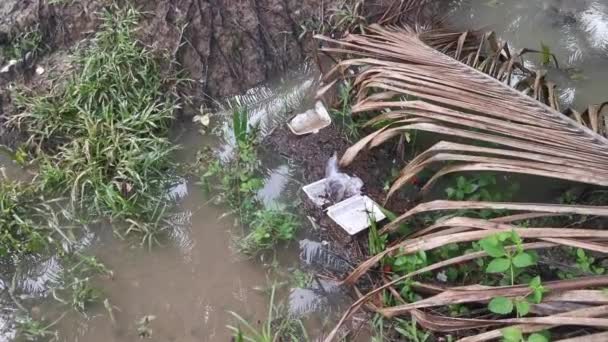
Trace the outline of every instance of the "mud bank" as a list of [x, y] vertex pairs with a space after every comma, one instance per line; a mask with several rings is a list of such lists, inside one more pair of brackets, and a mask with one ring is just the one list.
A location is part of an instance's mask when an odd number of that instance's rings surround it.
[[[307, 49], [301, 25], [304, 21], [319, 17], [323, 12], [323, 0], [298, 1], [294, 0], [171, 0], [149, 1], [134, 1], [145, 15], [141, 30], [142, 39], [146, 44], [165, 51], [175, 56], [177, 61], [195, 83], [195, 88], [210, 97], [220, 97], [240, 93], [266, 80], [272, 75], [303, 60]], [[100, 25], [96, 13], [110, 3], [102, 0], [62, 1], [32, 1], [8, 0], [0, 3], [0, 46], [10, 44], [13, 36], [37, 26], [46, 47], [46, 53], [66, 48], [87, 37]]]

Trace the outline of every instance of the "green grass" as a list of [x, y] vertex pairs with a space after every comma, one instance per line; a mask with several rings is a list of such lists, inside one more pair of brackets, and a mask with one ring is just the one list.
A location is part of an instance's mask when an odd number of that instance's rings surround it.
[[1, 50], [3, 56], [7, 59], [16, 59], [16, 60], [24, 58], [27, 53], [31, 53], [35, 56], [45, 49], [42, 34], [38, 25], [35, 25], [28, 28], [21, 30], [18, 34], [14, 34], [10, 39], [10, 43]]
[[258, 328], [238, 314], [234, 312], [229, 313], [234, 317], [238, 324], [236, 327], [231, 325], [226, 326], [234, 333], [233, 341], [237, 342], [264, 342], [287, 341], [299, 341], [304, 342], [309, 340], [304, 326], [301, 320], [290, 317], [286, 311], [286, 307], [279, 305], [275, 302], [276, 286], [272, 286], [268, 314], [265, 321], [261, 323], [261, 327]]
[[74, 213], [90, 217], [102, 217], [129, 223], [128, 232], [157, 230], [142, 227], [149, 224], [154, 226], [158, 224], [158, 212], [164, 212], [166, 190], [175, 171], [169, 155], [176, 149], [167, 138], [177, 104], [174, 92], [178, 79], [166, 76], [162, 67], [169, 61], [142, 46], [134, 36], [139, 15], [133, 8], [109, 10], [103, 13], [101, 29], [76, 62], [79, 71], [70, 79], [66, 86], [42, 96], [20, 92], [17, 97], [22, 113], [12, 118], [11, 122], [29, 134], [28, 147], [41, 166], [36, 181], [37, 186], [45, 192], [68, 197]]
[[288, 242], [294, 239], [296, 232], [300, 225], [296, 215], [290, 213], [285, 209], [277, 208], [271, 209], [262, 209], [255, 212], [253, 220], [249, 224], [250, 232], [245, 236], [237, 241], [238, 250], [245, 255], [254, 255], [265, 250], [270, 250], [282, 242]]
[[46, 200], [35, 187], [27, 184], [8, 181], [3, 179], [0, 183], [0, 258], [12, 256], [18, 257], [25, 254], [38, 253], [43, 252], [58, 235], [65, 235], [61, 230], [67, 228], [60, 225], [63, 221], [62, 213], [57, 207], [55, 201]]

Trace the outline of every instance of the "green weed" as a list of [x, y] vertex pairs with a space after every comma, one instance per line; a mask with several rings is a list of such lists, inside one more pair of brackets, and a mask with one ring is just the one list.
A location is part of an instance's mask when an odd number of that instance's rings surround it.
[[339, 90], [339, 94], [340, 103], [338, 108], [333, 108], [330, 110], [330, 114], [333, 120], [341, 130], [348, 140], [353, 141], [357, 140], [359, 137], [359, 126], [352, 117], [352, 99], [351, 95], [352, 85], [348, 80], [340, 85]]
[[248, 125], [248, 112], [243, 108], [237, 105], [232, 112], [233, 130], [236, 145], [234, 157], [226, 163], [218, 159], [212, 160], [203, 171], [199, 182], [207, 193], [216, 193], [220, 202], [225, 203], [236, 213], [241, 224], [248, 227], [248, 232], [244, 237], [237, 239], [236, 244], [238, 251], [246, 255], [252, 256], [273, 248], [279, 243], [292, 240], [295, 236], [296, 230], [300, 227], [296, 216], [288, 212], [288, 209], [281, 206], [277, 206], [273, 208], [264, 208], [256, 195], [263, 185], [263, 180], [260, 176], [261, 172], [261, 163], [257, 152], [258, 142], [258, 128]]
[[550, 342], [550, 335], [548, 331], [544, 331], [539, 333], [533, 333], [526, 337], [525, 338], [521, 329], [516, 327], [508, 327], [501, 330], [502, 336], [503, 338], [503, 342]]
[[26, 184], [2, 180], [0, 184], [0, 257], [15, 256], [26, 254], [42, 252], [53, 240], [56, 233], [62, 234], [60, 223], [53, 219], [57, 217], [54, 203], [44, 199], [34, 187]]
[[42, 52], [45, 48], [41, 31], [39, 25], [37, 24], [21, 31], [17, 34], [10, 38], [9, 44], [2, 49], [3, 56], [7, 59], [14, 59], [16, 60], [23, 59], [28, 52], [35, 56]]
[[524, 297], [510, 298], [499, 296], [492, 299], [488, 305], [489, 310], [495, 313], [504, 315], [509, 314], [515, 309], [515, 311], [518, 317], [526, 316], [530, 310], [531, 303], [539, 304], [542, 301], [543, 295], [547, 290], [542, 286], [540, 278], [537, 276], [529, 282], [530, 294]]
[[11, 122], [30, 134], [29, 144], [40, 162], [41, 170], [36, 180], [40, 189], [61, 196], [68, 195], [74, 213], [95, 217], [104, 217], [129, 223], [138, 228], [127, 231], [141, 231], [144, 225], [157, 223], [158, 201], [163, 198], [173, 173], [174, 166], [170, 160], [170, 153], [175, 149], [167, 137], [177, 104], [174, 90], [178, 80], [164, 75], [161, 65], [166, 61], [141, 45], [134, 36], [139, 14], [130, 8], [108, 10], [102, 14], [102, 26], [90, 45], [77, 59], [78, 73], [71, 78], [65, 87], [54, 90], [47, 96], [30, 96], [24, 92], [17, 94], [17, 101], [24, 112], [11, 118]]
[[413, 317], [410, 321], [400, 320], [402, 319], [397, 319], [398, 325], [394, 328], [401, 336], [407, 339], [407, 341], [418, 342], [426, 342], [431, 337], [431, 333], [429, 332], [419, 330], [416, 321]]
[[206, 168], [201, 176], [200, 182], [207, 194], [213, 192], [219, 196], [220, 202], [224, 202], [237, 212], [241, 222], [247, 224], [253, 220], [255, 211], [260, 207], [256, 195], [263, 185], [263, 179], [259, 176], [261, 164], [257, 153], [258, 137], [258, 130], [254, 127], [248, 127], [248, 115], [245, 109], [238, 107], [233, 110], [233, 132], [236, 144], [235, 155], [229, 162], [223, 162], [218, 159], [212, 161]]
[[38, 320], [35, 320], [28, 316], [18, 317], [16, 320], [17, 335], [22, 337], [29, 341], [39, 341], [55, 337], [57, 339], [57, 333], [55, 330], [51, 329], [58, 321], [53, 322], [49, 324]]
[[261, 328], [257, 328], [241, 316], [234, 312], [229, 312], [236, 320], [238, 324], [236, 327], [231, 325], [226, 326], [234, 333], [234, 341], [263, 342], [290, 341], [309, 341], [308, 337], [302, 321], [291, 317], [285, 311], [285, 307], [275, 304], [276, 286], [273, 286], [271, 290], [269, 307], [266, 319]]
[[[534, 252], [524, 251], [522, 244], [522, 238], [514, 231], [510, 232], [506, 232], [493, 235], [479, 241], [479, 244], [488, 255], [493, 258], [486, 268], [486, 273], [490, 273], [503, 274], [508, 271], [508, 280], [510, 285], [514, 285], [517, 276], [521, 273], [524, 268], [531, 266], [536, 265], [538, 258]], [[508, 245], [514, 245], [516, 250], [509, 250], [505, 248]]]
[[309, 273], [307, 273], [299, 269], [295, 269], [291, 274], [291, 281], [294, 287], [303, 289], [305, 288], [309, 288], [313, 283], [314, 279], [314, 275]]
[[[471, 177], [460, 176], [456, 178], [455, 184], [445, 189], [448, 199], [460, 201], [480, 201], [497, 202], [508, 201], [512, 199], [519, 189], [518, 183], [513, 183], [505, 190], [503, 186], [499, 185], [495, 175], [490, 173], [484, 173]], [[503, 213], [502, 211], [486, 209], [482, 210], [466, 212], [462, 212], [459, 214], [474, 215], [486, 219], [498, 216]]]
[[295, 234], [300, 224], [296, 216], [283, 209], [263, 209], [253, 213], [253, 219], [249, 225], [250, 232], [244, 237], [237, 241], [238, 250], [243, 254], [253, 256], [265, 250], [269, 250], [276, 246], [278, 243], [291, 241], [295, 236]]

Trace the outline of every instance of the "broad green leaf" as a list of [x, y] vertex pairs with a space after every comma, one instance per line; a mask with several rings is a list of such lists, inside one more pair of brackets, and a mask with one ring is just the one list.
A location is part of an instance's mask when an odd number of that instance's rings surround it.
[[455, 193], [455, 189], [450, 187], [449, 187], [445, 189], [446, 193], [449, 198], [452, 198], [453, 197]]
[[464, 188], [467, 183], [466, 179], [464, 177], [460, 176], [457, 179], [457, 187], [460, 188]]
[[508, 314], [512, 312], [514, 307], [513, 302], [511, 299], [504, 297], [499, 297], [501, 296], [493, 298], [490, 302], [489, 301], [488, 307], [491, 312], [499, 314]]
[[528, 301], [524, 299], [522, 300], [516, 300], [515, 303], [516, 313], [517, 311], [518, 315], [522, 317], [527, 315], [529, 313], [530, 309], [530, 305]]
[[576, 251], [576, 253], [577, 257], [584, 260], [585, 258], [586, 260], [586, 255], [583, 249], [579, 248]]
[[511, 263], [509, 259], [503, 258], [499, 258], [491, 261], [487, 267], [486, 270], [487, 273], [499, 273], [504, 272], [510, 268]]
[[499, 241], [504, 242], [509, 239], [512, 238], [512, 232], [504, 232], [497, 234], [497, 236]]
[[529, 284], [530, 287], [532, 288], [536, 288], [540, 286], [541, 284], [541, 280], [540, 276], [535, 276], [537, 277], [532, 278]]
[[498, 258], [506, 255], [504, 248], [496, 236], [491, 236], [484, 239], [480, 240], [479, 244], [483, 249], [489, 255], [495, 258]]
[[525, 252], [524, 252], [517, 254], [513, 259], [513, 263], [516, 267], [521, 268], [531, 266], [535, 264], [535, 261], [533, 257], [529, 254]]
[[519, 342], [522, 340], [523, 336], [521, 329], [514, 327], [508, 327], [501, 330], [501, 332], [503, 337], [506, 342]]
[[539, 333], [536, 333], [532, 334], [528, 337], [527, 342], [549, 342], [549, 339], [545, 336]]

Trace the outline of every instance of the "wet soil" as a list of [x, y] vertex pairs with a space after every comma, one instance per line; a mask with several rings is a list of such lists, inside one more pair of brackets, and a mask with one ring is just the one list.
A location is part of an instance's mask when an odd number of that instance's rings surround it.
[[[349, 141], [336, 125], [332, 124], [316, 133], [302, 136], [296, 136], [284, 125], [277, 128], [271, 135], [266, 138], [265, 142], [271, 145], [273, 150], [280, 154], [287, 156], [297, 164], [304, 176], [306, 183], [311, 183], [325, 177], [325, 165], [335, 151], [340, 157], [353, 142]], [[385, 182], [391, 178], [390, 170], [395, 167], [399, 167], [403, 162], [394, 160], [395, 152], [385, 148], [378, 148], [371, 151], [364, 151], [358, 155], [354, 162], [341, 171], [357, 176], [363, 180], [364, 184], [363, 192], [375, 201], [391, 211], [397, 213], [402, 213], [413, 205], [412, 197], [403, 196], [394, 198], [385, 204], [386, 196]], [[366, 245], [367, 233], [363, 232], [355, 236], [350, 236], [324, 213], [307, 200], [306, 195], [301, 195], [306, 214], [314, 219], [320, 228], [319, 232], [322, 238], [332, 242], [332, 251], [336, 252], [354, 262], [361, 260], [367, 256]]]
[[[268, 80], [270, 76], [300, 63], [309, 49], [307, 35], [302, 35], [300, 25], [304, 20], [317, 18], [323, 13], [324, 1], [320, 0], [299, 1], [295, 0], [164, 0], [154, 1], [140, 0], [134, 2], [145, 15], [140, 32], [143, 42], [157, 50], [165, 51], [175, 58], [179, 64], [193, 81], [195, 92], [201, 92], [210, 97], [220, 97], [241, 93], [262, 82]], [[0, 47], [10, 43], [10, 38], [37, 25], [47, 51], [64, 50], [80, 40], [88, 37], [100, 24], [97, 13], [113, 2], [104, 0], [58, 1], [54, 4], [44, 1], [5, 0], [0, 3]], [[0, 65], [5, 63], [0, 56]]]

